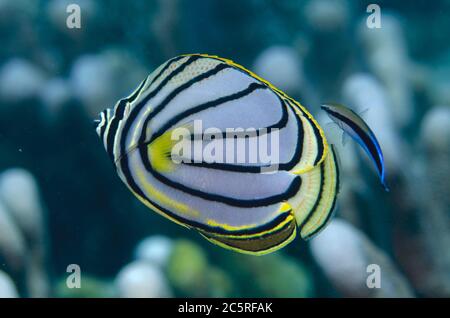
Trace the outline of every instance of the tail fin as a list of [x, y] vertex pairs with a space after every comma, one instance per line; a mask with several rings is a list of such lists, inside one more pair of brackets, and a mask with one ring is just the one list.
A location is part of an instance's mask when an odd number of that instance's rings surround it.
[[332, 145], [324, 161], [317, 167], [311, 171], [301, 175], [302, 179], [302, 186], [299, 192], [290, 202], [293, 208], [296, 219], [299, 226], [302, 239], [309, 239], [323, 229], [330, 220], [333, 213], [339, 188], [339, 170], [337, 162], [337, 157], [334, 146]]

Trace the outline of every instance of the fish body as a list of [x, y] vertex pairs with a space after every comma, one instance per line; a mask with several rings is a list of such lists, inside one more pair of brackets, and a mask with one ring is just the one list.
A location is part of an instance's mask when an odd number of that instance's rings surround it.
[[[339, 173], [333, 147], [328, 144], [321, 128], [304, 107], [268, 82], [230, 60], [202, 54], [192, 54], [175, 57], [164, 63], [146, 78], [131, 95], [118, 101], [113, 109], [105, 109], [100, 115], [96, 130], [120, 178], [135, 196], [150, 209], [183, 226], [196, 230], [208, 240], [220, 246], [243, 253], [258, 255], [270, 253], [288, 244], [299, 234], [304, 240], [314, 236], [329, 222], [335, 205], [339, 182]], [[279, 156], [272, 160], [276, 170], [265, 173], [266, 161], [215, 160], [207, 160], [202, 156], [215, 146], [219, 149], [234, 139], [242, 141], [243, 149], [248, 151], [249, 156], [256, 153], [250, 149], [250, 141], [265, 142], [270, 149], [269, 153], [279, 149]], [[242, 137], [231, 137], [225, 132], [230, 128], [252, 128], [255, 134]], [[205, 137], [198, 150], [190, 141], [200, 135]], [[178, 138], [177, 131], [183, 131], [189, 138]], [[188, 146], [174, 156], [174, 150], [180, 146]], [[197, 122], [203, 125], [201, 132], [195, 132]], [[236, 153], [231, 159], [238, 157]]]
[[354, 139], [365, 151], [371, 159], [375, 166], [381, 182], [385, 190], [389, 191], [386, 181], [386, 173], [383, 155], [380, 145], [374, 133], [361, 117], [356, 113], [350, 109], [340, 104], [325, 104], [320, 107], [326, 111], [328, 115], [343, 131]]

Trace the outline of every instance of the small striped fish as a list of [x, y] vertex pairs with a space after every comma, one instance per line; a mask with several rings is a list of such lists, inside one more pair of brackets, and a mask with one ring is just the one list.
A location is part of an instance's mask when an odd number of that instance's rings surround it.
[[383, 154], [376, 136], [370, 128], [360, 116], [350, 109], [342, 105], [336, 104], [325, 104], [320, 107], [326, 111], [328, 115], [342, 130], [353, 138], [365, 151], [371, 159], [377, 170], [377, 172], [385, 191], [390, 192], [385, 179], [386, 175]]
[[[113, 110], [107, 109], [101, 113], [96, 130], [117, 170], [118, 175], [136, 197], [152, 210], [185, 227], [195, 229], [208, 240], [222, 247], [244, 253], [256, 255], [266, 254], [282, 248], [295, 238], [298, 229], [302, 238], [307, 239], [318, 233], [330, 220], [338, 193], [339, 175], [334, 148], [327, 143], [321, 127], [304, 107], [268, 82], [241, 66], [227, 59], [201, 54], [177, 56], [164, 63], [145, 79], [130, 96], [117, 102]], [[173, 133], [177, 128], [186, 127], [190, 133], [194, 121], [201, 121], [204, 129], [215, 127], [224, 132], [227, 128], [256, 127], [257, 135], [246, 139], [267, 137], [277, 130], [280, 142], [269, 147], [279, 147], [278, 169], [271, 173], [262, 173], [263, 162], [210, 162], [197, 158], [195, 154], [182, 154], [185, 160], [175, 164], [172, 154], [174, 147]], [[227, 142], [229, 137], [224, 134], [222, 142]], [[205, 150], [209, 145], [207, 141], [201, 150]]]

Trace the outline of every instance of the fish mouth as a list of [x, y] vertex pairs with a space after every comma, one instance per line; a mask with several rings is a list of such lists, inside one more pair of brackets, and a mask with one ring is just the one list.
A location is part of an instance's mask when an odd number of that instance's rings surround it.
[[321, 104], [320, 108], [326, 111], [330, 110], [340, 105], [341, 104], [330, 102], [322, 104]]
[[101, 120], [99, 119], [94, 119], [92, 122], [93, 128], [96, 129], [101, 122]]
[[331, 103], [324, 103], [326, 104], [321, 104], [320, 107], [322, 110], [327, 111], [331, 109], [332, 105]]
[[99, 113], [99, 118], [96, 119], [92, 121], [92, 124], [97, 133], [101, 138], [102, 136], [102, 132], [106, 126], [110, 118], [110, 110], [108, 109], [106, 109]]

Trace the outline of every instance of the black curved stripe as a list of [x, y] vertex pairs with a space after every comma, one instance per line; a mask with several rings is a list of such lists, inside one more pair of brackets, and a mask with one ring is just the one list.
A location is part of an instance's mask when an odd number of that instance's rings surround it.
[[156, 132], [152, 136], [150, 140], [145, 143], [149, 144], [150, 143], [163, 134], [169, 129], [178, 123], [185, 118], [192, 115], [214, 107], [220, 106], [228, 102], [242, 98], [250, 94], [258, 89], [263, 89], [267, 86], [255, 83], [251, 83], [247, 88], [236, 93], [221, 97], [211, 101], [195, 106], [180, 113], [173, 117], [169, 120]]
[[[140, 112], [149, 100], [153, 97], [174, 77], [180, 73], [188, 66], [200, 57], [191, 57], [182, 64], [165, 78], [161, 82], [156, 88], [152, 91], [138, 104], [132, 109], [126, 120], [122, 130], [120, 144], [120, 154], [126, 154], [126, 140], [130, 129], [136, 118]], [[169, 61], [166, 65], [150, 84], [150, 86], [158, 79], [171, 64], [177, 61], [184, 56], [180, 56]]]
[[315, 159], [313, 165], [316, 166], [322, 157], [324, 153], [324, 149], [323, 138], [317, 126], [305, 112], [299, 107], [292, 102], [290, 98], [287, 98], [288, 101], [291, 106], [292, 107], [299, 110], [304, 116], [307, 121], [308, 119], [308, 121], [313, 128], [313, 132], [317, 140], [321, 142], [317, 142], [318, 151]]
[[[123, 156], [117, 164], [119, 166], [127, 184], [133, 191], [135, 193], [144, 200], [169, 217], [174, 219], [191, 227], [208, 231], [214, 231], [221, 234], [231, 234], [235, 235], [240, 233], [244, 233], [248, 234], [261, 232], [267, 229], [273, 228], [273, 222], [279, 222], [277, 219], [264, 225], [251, 229], [240, 231], [228, 231], [221, 228], [210, 227], [204, 224], [186, 219], [166, 209], [147, 197], [144, 192], [138, 185], [131, 174], [127, 156]], [[123, 128], [121, 136], [120, 145], [121, 153], [125, 153], [126, 149], [126, 137], [134, 121], [141, 110], [145, 105], [147, 100], [156, 94], [161, 88], [167, 84], [167, 82], [177, 74], [181, 72], [190, 64], [201, 56], [196, 57], [191, 57], [165, 78], [154, 91], [149, 94], [146, 101], [142, 102], [133, 109], [127, 119]], [[164, 68], [155, 78], [154, 81], [158, 78], [171, 63], [183, 57], [178, 57], [168, 62]]]
[[125, 98], [121, 99], [115, 109], [115, 113], [114, 115], [117, 120], [121, 120], [123, 118], [126, 106], [126, 102], [131, 103], [137, 98], [144, 86], [148, 79], [148, 77], [146, 77], [132, 95]]
[[145, 168], [151, 175], [164, 184], [173, 188], [194, 196], [210, 201], [220, 202], [231, 206], [242, 207], [255, 207], [266, 206], [286, 200], [294, 196], [300, 188], [301, 184], [301, 178], [298, 176], [294, 177], [291, 183], [285, 192], [268, 197], [257, 199], [246, 200], [242, 199], [238, 199], [222, 195], [209, 193], [194, 189], [172, 180], [161, 174], [154, 169], [153, 168], [147, 154], [146, 147], [139, 147], [140, 156]]
[[[272, 91], [282, 98], [288, 101], [288, 102], [291, 106], [300, 110], [302, 114], [304, 114], [307, 120], [309, 121], [313, 128], [314, 133], [317, 139], [322, 141], [323, 139], [317, 126], [311, 120], [309, 117], [302, 109], [291, 102], [293, 99], [284, 93], [280, 91], [280, 92], [273, 90]], [[324, 151], [324, 147], [323, 142], [319, 142], [321, 143], [318, 143], [318, 152], [316, 158], [314, 162], [314, 167], [319, 162], [323, 155]], [[239, 71], [249, 76], [259, 82], [267, 86], [267, 84], [263, 82], [259, 79], [253, 76], [248, 70], [234, 66], [232, 66], [233, 68], [234, 69]], [[225, 63], [225, 62], [220, 59], [212, 57], [208, 57], [210, 58], [221, 61]]]
[[[261, 173], [262, 168], [267, 168], [271, 165], [262, 165], [258, 166], [246, 165], [248, 166], [241, 165], [222, 163], [209, 163], [203, 162], [199, 163], [195, 162], [182, 162], [183, 164], [197, 167], [227, 171], [243, 172], [248, 173]], [[297, 123], [298, 131], [298, 139], [301, 140], [297, 142], [295, 151], [291, 159], [286, 163], [278, 163], [278, 170], [288, 171], [295, 167], [301, 159], [301, 156], [303, 148], [303, 142], [304, 134], [303, 125], [300, 118], [294, 114]]]
[[210, 230], [201, 232], [214, 236], [212, 237], [216, 237], [219, 235], [231, 235], [236, 237], [238, 240], [240, 235], [243, 237], [239, 239], [248, 239], [248, 236], [256, 235], [261, 233], [265, 233], [257, 236], [259, 238], [264, 238], [278, 232], [283, 230], [284, 227], [282, 227], [276, 231], [270, 231], [272, 230], [281, 223], [283, 222], [291, 215], [292, 211], [290, 210], [280, 214], [269, 222], [260, 226], [248, 229], [241, 230], [235, 231], [227, 231], [220, 227], [212, 226], [208, 226]]
[[138, 145], [143, 145], [145, 142], [147, 127], [150, 121], [168, 104], [180, 93], [188, 88], [194, 84], [198, 82], [208, 78], [220, 72], [220, 71], [230, 67], [226, 64], [218, 64], [216, 67], [193, 78], [176, 88], [170, 93], [166, 97], [160, 104], [156, 106], [152, 112], [145, 118], [141, 131], [138, 143]]
[[292, 182], [289, 188], [285, 193], [265, 198], [252, 200], [244, 200], [208, 193], [194, 189], [173, 181], [153, 169], [153, 168], [147, 154], [147, 146], [145, 143], [145, 134], [146, 128], [150, 120], [158, 113], [174, 98], [181, 92], [197, 82], [216, 74], [220, 71], [231, 66], [225, 64], [218, 64], [215, 68], [204, 73], [194, 78], [177, 88], [167, 96], [163, 102], [156, 106], [154, 111], [149, 114], [144, 122], [138, 144], [139, 152], [143, 163], [147, 171], [153, 176], [161, 182], [183, 192], [212, 201], [221, 202], [233, 206], [245, 207], [266, 206], [289, 198], [296, 194], [301, 184], [301, 179], [296, 177]]
[[[183, 71], [188, 66], [200, 57], [191, 57], [187, 59], [187, 60], [171, 73], [166, 76], [156, 88], [152, 91], [138, 104], [133, 108], [125, 121], [124, 125], [121, 131], [120, 140], [120, 152], [121, 156], [119, 158], [125, 157], [126, 151], [126, 140], [132, 125], [136, 119], [142, 109], [147, 104], [148, 100], [155, 96], [171, 79]], [[164, 67], [161, 70], [155, 77], [149, 85], [149, 88], [173, 63], [179, 60], [185, 56], [178, 56], [168, 61]], [[127, 160], [121, 162], [127, 163]], [[127, 164], [124, 165], [127, 166]]]
[[[323, 154], [324, 154], [324, 150], [323, 137], [322, 137], [318, 128], [312, 121], [310, 121], [313, 128], [314, 133], [316, 137], [316, 141], [317, 140], [321, 142], [317, 142], [318, 151], [313, 165], [316, 166], [322, 158]], [[309, 117], [306, 119], [310, 120]]]
[[[262, 82], [258, 79], [253, 76], [248, 72], [242, 69], [232, 65], [228, 64], [227, 62], [217, 58], [215, 58], [211, 56], [204, 56], [197, 54], [193, 54], [189, 56], [191, 57], [195, 57], [200, 58], [211, 59], [219, 61], [224, 68], [231, 68], [244, 74], [247, 75], [258, 82], [259, 83], [251, 83], [254, 85], [259, 85], [263, 87], [270, 88], [266, 83]], [[280, 129], [284, 127], [287, 123], [288, 117], [287, 119], [287, 114], [282, 107], [283, 113], [281, 120], [273, 125], [266, 127], [264, 128], [270, 130], [272, 128], [276, 128]], [[279, 99], [280, 103], [284, 104], [282, 99], [279, 94], [275, 92], [271, 89]], [[224, 132], [222, 137], [227, 139], [226, 133], [227, 132]], [[156, 138], [151, 138], [154, 139]]]
[[[339, 173], [340, 173], [339, 168], [337, 163], [335, 164], [336, 180], [336, 185], [335, 189], [336, 193], [334, 197], [332, 205], [327, 216], [325, 220], [321, 225], [308, 235], [303, 238], [307, 239], [313, 236], [320, 231], [323, 227], [327, 225], [329, 221], [333, 214], [337, 200], [337, 195], [339, 191], [340, 184], [340, 180]], [[336, 159], [336, 155], [334, 147], [331, 147], [334, 156]]]
[[[215, 230], [223, 234], [238, 234], [238, 231], [230, 231], [215, 229], [204, 224], [186, 219], [164, 208], [155, 202], [149, 199], [135, 181], [131, 174], [127, 156], [122, 156], [119, 161], [118, 164], [127, 184], [132, 190], [135, 193], [144, 200], [169, 217], [187, 225], [195, 228], [207, 230]], [[145, 103], [136, 106], [130, 113], [124, 126], [121, 140], [121, 153], [125, 153], [126, 147], [126, 137], [131, 126]], [[197, 59], [198, 58], [191, 57], [174, 71], [165, 78], [154, 92], [153, 92], [148, 95], [155, 95], [158, 90], [162, 87], [172, 78], [177, 74], [184, 70], [185, 67]], [[268, 224], [255, 228], [255, 231], [263, 231], [267, 228], [271, 228], [272, 224]], [[248, 231], [249, 234], [252, 231]]]
[[[189, 226], [200, 228], [204, 227], [201, 223], [193, 222], [179, 216], [166, 209], [149, 199], [135, 181], [131, 174], [128, 162], [128, 157], [125, 155], [120, 158], [117, 164], [119, 166], [127, 184], [132, 190], [135, 193], [144, 200], [148, 202], [163, 213], [176, 220]], [[141, 103], [132, 109], [123, 127], [121, 136], [120, 145], [121, 155], [126, 153], [126, 138], [132, 125], [140, 111], [145, 105], [145, 103]], [[161, 82], [155, 90], [149, 93], [147, 97], [156, 95], [159, 90], [166, 85], [168, 81], [185, 69], [189, 65], [199, 58], [188, 58], [184, 63], [171, 73], [163, 80]], [[184, 56], [180, 56], [169, 61], [166, 65], [154, 79], [150, 85], [159, 78], [172, 63], [182, 58]]]
[[114, 162], [114, 141], [116, 137], [116, 134], [119, 123], [123, 118], [125, 110], [127, 104], [135, 100], [141, 91], [145, 84], [147, 80], [147, 78], [142, 81], [142, 82], [137, 89], [134, 94], [126, 98], [120, 100], [115, 110], [114, 116], [111, 120], [110, 126], [108, 130], [107, 140], [106, 147], [107, 152], [111, 160]]
[[249, 238], [220, 237], [212, 235], [212, 236], [202, 233], [206, 237], [212, 239], [232, 248], [236, 248], [242, 250], [256, 253], [266, 251], [270, 249], [274, 248], [278, 246], [284, 242], [290, 237], [291, 237], [296, 228], [295, 223], [291, 222], [287, 222], [281, 229], [277, 231], [264, 236], [260, 236]]
[[159, 181], [183, 192], [211, 201], [221, 202], [233, 206], [245, 207], [266, 206], [291, 197], [297, 192], [301, 184], [301, 178], [294, 178], [289, 187], [285, 193], [265, 198], [252, 200], [242, 200], [215, 194], [208, 193], [188, 187], [180, 183], [171, 180], [153, 169], [153, 168], [147, 154], [147, 145], [145, 141], [147, 126], [151, 119], [155, 116], [174, 98], [180, 93], [195, 83], [214, 75], [225, 68], [229, 68], [230, 66], [226, 64], [218, 64], [216, 67], [195, 77], [177, 88], [168, 95], [160, 104], [155, 107], [154, 111], [148, 115], [144, 122], [139, 139], [138, 146], [141, 159], [147, 171]]
[[[173, 58], [169, 60], [166, 64], [161, 70], [152, 80], [149, 86], [150, 86], [157, 81], [172, 64], [177, 61], [185, 57], [186, 56], [181, 55]], [[187, 63], [189, 60], [189, 59], [185, 62]], [[194, 60], [196, 60], [195, 58]]]
[[297, 142], [295, 151], [293, 156], [291, 160], [287, 163], [282, 163], [279, 165], [279, 169], [288, 171], [295, 167], [301, 159], [303, 150], [304, 134], [303, 124], [299, 116], [293, 112], [297, 122], [298, 134], [298, 139], [301, 139]]
[[[172, 212], [166, 209], [155, 202], [149, 199], [142, 190], [136, 183], [133, 177], [130, 173], [129, 167], [126, 169], [122, 169], [122, 172], [128, 185], [133, 191], [143, 199], [168, 216], [182, 223], [194, 228], [212, 233], [216, 233], [220, 235], [251, 235], [263, 232], [269, 230], [273, 228], [278, 224], [287, 217], [281, 214], [271, 221], [265, 224], [252, 228], [242, 230], [234, 231], [230, 231], [220, 227], [214, 226], [210, 226], [206, 224], [190, 220]], [[126, 156], [123, 156], [120, 161], [128, 161]], [[123, 162], [120, 166], [124, 167]]]
[[212, 162], [214, 163], [200, 162], [182, 162], [182, 164], [201, 168], [212, 169], [216, 170], [229, 171], [245, 173], [261, 173], [263, 168], [268, 168], [271, 166], [269, 165], [254, 166], [248, 165], [249, 166], [241, 165], [237, 165], [224, 163], [220, 163]]
[[[371, 155], [374, 160], [380, 176], [383, 171], [383, 166], [380, 158], [379, 153], [380, 146], [374, 141], [375, 139], [366, 133], [358, 125], [348, 118], [340, 114], [329, 109], [326, 109], [327, 112], [350, 127], [354, 131], [367, 147]], [[369, 130], [372, 135], [374, 133]]]
[[108, 124], [107, 119], [107, 111], [105, 110], [103, 110], [102, 113], [104, 117], [104, 121], [103, 125], [100, 129], [100, 133], [99, 135], [102, 142], [103, 144], [104, 136], [105, 132], [107, 124]]
[[127, 156], [123, 156], [120, 161], [121, 170], [127, 184], [131, 189], [137, 195], [168, 216], [182, 223], [195, 228], [203, 229], [207, 229], [208, 227], [201, 223], [189, 220], [178, 215], [166, 209], [155, 202], [151, 200], [146, 196], [144, 192], [137, 184], [134, 180], [133, 176], [132, 176], [128, 165], [128, 161]]
[[[299, 109], [304, 116], [310, 123], [313, 127], [313, 130], [317, 140], [323, 140], [319, 130], [315, 124], [311, 120], [307, 114], [299, 107], [293, 103], [293, 99], [284, 93], [285, 92], [270, 89], [281, 98], [287, 101], [291, 106], [291, 107]], [[322, 141], [318, 145], [318, 152], [316, 158], [314, 162], [314, 167], [319, 162], [323, 155], [324, 151], [324, 146]], [[259, 79], [252, 75], [248, 70], [234, 66], [233, 68], [249, 76], [255, 80], [267, 86], [267, 84], [263, 82]], [[290, 166], [289, 164], [281, 170], [288, 170], [292, 169], [295, 165], [294, 165], [289, 168], [285, 168]], [[295, 116], [299, 116], [294, 112]], [[219, 59], [215, 60], [223, 61]], [[214, 59], [214, 57], [210, 57]]]
[[324, 165], [322, 164], [321, 163], [320, 168], [321, 181], [320, 186], [319, 193], [313, 206], [310, 210], [307, 216], [299, 226], [300, 229], [310, 220], [313, 215], [319, 204], [323, 193], [324, 179], [325, 179], [324, 174]]
[[[255, 132], [257, 136], [262, 136], [266, 134], [270, 134], [272, 129], [281, 129], [287, 126], [288, 118], [287, 108], [283, 100], [276, 94], [277, 97], [280, 103], [282, 111], [282, 115], [279, 121], [275, 123], [272, 125], [266, 127], [258, 128]], [[194, 134], [191, 135], [191, 140], [198, 138], [202, 139], [206, 137], [210, 137], [211, 135], [206, 134], [202, 134], [201, 136]], [[262, 84], [258, 83], [253, 83], [250, 85], [259, 85], [265, 88], [271, 89], [268, 86], [263, 83]], [[225, 139], [229, 138], [227, 132], [222, 132], [222, 137], [220, 138]], [[248, 139], [248, 136], [244, 136], [244, 138]], [[235, 137], [234, 134], [233, 137]], [[236, 137], [239, 138], [241, 137]]]

